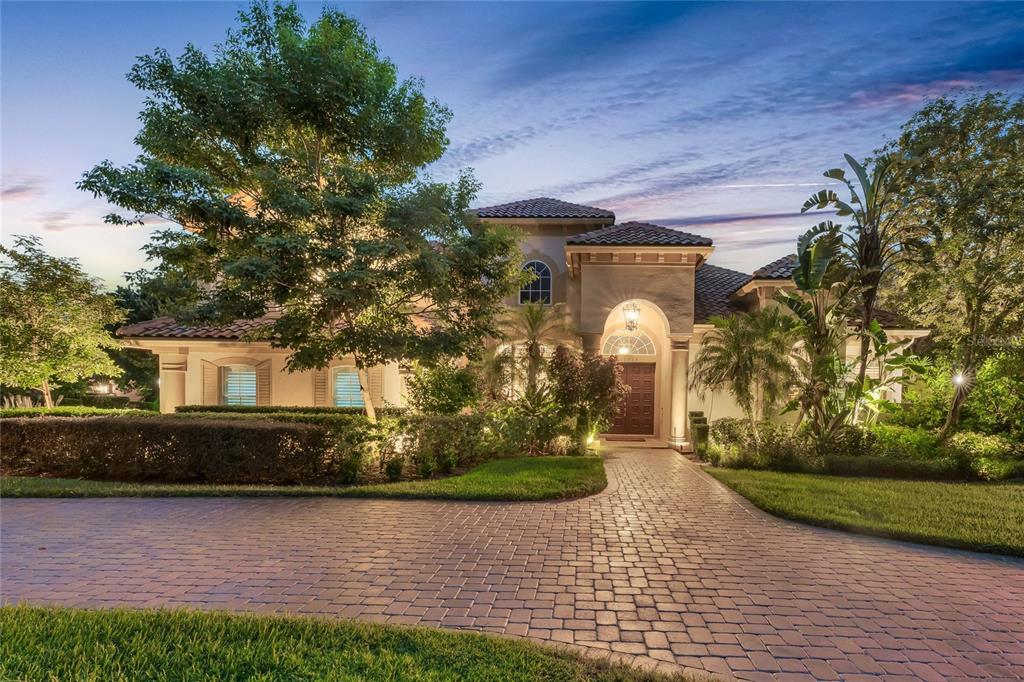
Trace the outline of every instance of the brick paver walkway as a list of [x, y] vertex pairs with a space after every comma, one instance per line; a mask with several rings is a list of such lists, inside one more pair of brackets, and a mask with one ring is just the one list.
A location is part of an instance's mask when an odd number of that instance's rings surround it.
[[1024, 561], [877, 540], [802, 526], [766, 516], [670, 451], [620, 450], [608, 456], [609, 491], [575, 502], [517, 504], [323, 499], [173, 499], [5, 500], [2, 504], [2, 596], [5, 602], [54, 602], [91, 607], [116, 605], [201, 607], [314, 614], [493, 631], [623, 653], [744, 679], [1024, 678]]

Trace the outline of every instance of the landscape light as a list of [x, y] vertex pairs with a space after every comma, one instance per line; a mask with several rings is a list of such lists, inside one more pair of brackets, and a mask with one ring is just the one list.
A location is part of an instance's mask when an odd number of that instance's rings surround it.
[[957, 373], [951, 378], [954, 385], [960, 386], [965, 383], [965, 376], [961, 373]]

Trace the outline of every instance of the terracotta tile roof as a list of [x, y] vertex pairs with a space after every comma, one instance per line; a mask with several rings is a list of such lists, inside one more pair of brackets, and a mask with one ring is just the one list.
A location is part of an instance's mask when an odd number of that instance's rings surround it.
[[698, 324], [707, 324], [711, 316], [720, 315], [728, 315], [742, 310], [730, 297], [738, 289], [751, 280], [750, 275], [725, 268], [704, 263], [695, 273], [694, 321]]
[[762, 267], [754, 271], [753, 276], [754, 279], [790, 279], [796, 266], [798, 258], [796, 254], [789, 254]]
[[571, 203], [551, 198], [541, 197], [474, 209], [473, 210], [479, 217], [494, 218], [567, 218], [590, 219], [607, 219], [614, 220], [615, 216], [613, 212], [595, 207]]
[[124, 326], [117, 330], [117, 336], [137, 338], [179, 338], [235, 340], [244, 338], [259, 329], [272, 323], [274, 319], [271, 315], [251, 320], [236, 320], [226, 325], [209, 325], [189, 327], [178, 323], [174, 318], [164, 317]]
[[[117, 330], [117, 336], [132, 338], [168, 338], [222, 340], [243, 340], [262, 327], [272, 324], [280, 315], [276, 313], [271, 313], [260, 318], [249, 320], [236, 320], [226, 325], [212, 325], [188, 327], [179, 323], [174, 318], [164, 317], [124, 326]], [[423, 314], [414, 314], [410, 317], [417, 332], [429, 331], [434, 325], [430, 316]]]
[[653, 246], [709, 246], [713, 243], [711, 239], [655, 224], [638, 222], [625, 222], [569, 237], [566, 243], [572, 245]]

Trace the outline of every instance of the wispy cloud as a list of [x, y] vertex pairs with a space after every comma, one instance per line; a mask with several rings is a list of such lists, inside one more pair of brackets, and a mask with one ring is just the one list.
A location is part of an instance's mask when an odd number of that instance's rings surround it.
[[35, 198], [42, 194], [42, 184], [39, 178], [32, 177], [27, 177], [4, 183], [0, 190], [0, 199], [5, 202], [27, 201]]

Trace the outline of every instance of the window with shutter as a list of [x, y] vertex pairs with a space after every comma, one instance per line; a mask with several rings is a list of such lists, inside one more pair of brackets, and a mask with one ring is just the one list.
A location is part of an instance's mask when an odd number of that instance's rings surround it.
[[222, 390], [223, 404], [232, 405], [248, 405], [255, 406], [257, 402], [257, 376], [256, 367], [249, 365], [227, 365], [222, 368]]
[[364, 407], [357, 370], [353, 368], [339, 368], [334, 372], [333, 393], [333, 405], [340, 407]]

